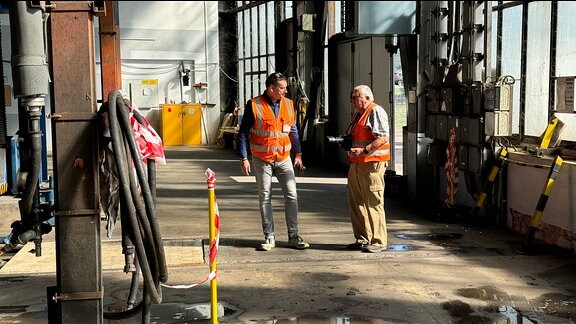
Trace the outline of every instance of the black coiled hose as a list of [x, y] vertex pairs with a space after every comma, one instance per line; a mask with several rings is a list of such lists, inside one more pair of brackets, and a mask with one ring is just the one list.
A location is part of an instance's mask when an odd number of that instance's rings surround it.
[[[129, 118], [129, 112], [119, 91], [115, 90], [110, 92], [108, 106], [110, 133], [120, 187], [122, 211], [121, 215], [122, 227], [128, 229], [126, 233], [134, 244], [138, 268], [142, 274], [144, 283], [144, 298], [137, 306], [122, 312], [104, 312], [104, 318], [114, 320], [127, 318], [133, 316], [144, 308], [149, 310], [148, 303], [160, 304], [162, 300], [161, 284], [167, 281], [168, 275], [163, 244], [156, 213], [155, 202], [152, 192], [151, 187], [155, 187], [155, 180], [148, 180], [151, 174], [155, 175], [155, 170], [150, 171], [154, 164], [148, 166], [148, 178], [145, 171], [139, 150], [135, 141]], [[129, 166], [133, 165], [136, 171], [136, 177]], [[133, 288], [138, 281], [133, 278], [132, 283]], [[138, 276], [138, 270], [133, 274]]]

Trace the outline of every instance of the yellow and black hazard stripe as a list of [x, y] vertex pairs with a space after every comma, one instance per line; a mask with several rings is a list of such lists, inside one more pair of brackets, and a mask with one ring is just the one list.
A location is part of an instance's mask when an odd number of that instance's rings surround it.
[[559, 122], [558, 118], [554, 117], [549, 123], [545, 131], [540, 147], [542, 149], [547, 149], [549, 146], [555, 130]]
[[549, 197], [554, 183], [557, 175], [560, 171], [563, 161], [563, 160], [560, 156], [556, 156], [550, 168], [547, 179], [546, 183], [545, 183], [534, 213], [531, 222], [530, 227], [528, 231], [525, 243], [527, 247], [531, 247], [533, 243], [536, 232], [540, 225], [542, 216]]
[[479, 197], [476, 202], [476, 203], [471, 212], [473, 217], [477, 216], [478, 212], [482, 207], [487, 197], [487, 191], [491, 188], [498, 173], [500, 169], [501, 169], [508, 154], [507, 150], [503, 146], [500, 151], [498, 159], [496, 163], [492, 168], [488, 176], [487, 182], [485, 183], [481, 193]]
[[0, 195], [1, 195], [7, 192], [8, 190], [8, 183], [0, 183]]

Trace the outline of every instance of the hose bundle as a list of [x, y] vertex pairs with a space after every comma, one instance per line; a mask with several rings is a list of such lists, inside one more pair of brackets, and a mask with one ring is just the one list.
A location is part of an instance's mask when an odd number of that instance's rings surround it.
[[[160, 304], [162, 300], [161, 283], [167, 282], [168, 276], [164, 250], [157, 217], [153, 192], [155, 188], [155, 175], [154, 160], [148, 159], [148, 172], [146, 172], [140, 151], [136, 142], [130, 122], [130, 112], [118, 90], [110, 91], [108, 103], [103, 105], [101, 109], [108, 110], [108, 120], [111, 144], [116, 167], [116, 175], [119, 181], [118, 191], [122, 226], [124, 251], [131, 250], [135, 251], [136, 270], [132, 269], [133, 273], [132, 287], [130, 297], [133, 301], [138, 283], [137, 277], [139, 272], [142, 273], [144, 284], [144, 298], [138, 305], [123, 312], [105, 312], [104, 317], [108, 319], [122, 319], [132, 316], [150, 303]], [[143, 117], [135, 110], [135, 119], [142, 125]]]

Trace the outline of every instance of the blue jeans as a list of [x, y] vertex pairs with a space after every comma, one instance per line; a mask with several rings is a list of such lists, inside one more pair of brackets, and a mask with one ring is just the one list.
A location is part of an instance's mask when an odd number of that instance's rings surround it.
[[254, 173], [258, 187], [259, 205], [263, 231], [265, 238], [274, 236], [274, 223], [272, 203], [272, 177], [275, 176], [280, 184], [284, 196], [285, 210], [285, 218], [289, 238], [298, 234], [298, 219], [297, 221], [298, 207], [297, 190], [294, 170], [290, 156], [283, 161], [268, 163], [254, 157], [253, 159]]

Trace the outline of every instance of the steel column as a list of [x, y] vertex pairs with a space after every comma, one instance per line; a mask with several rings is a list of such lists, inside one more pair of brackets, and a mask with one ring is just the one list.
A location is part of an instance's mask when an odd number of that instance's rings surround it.
[[49, 27], [52, 99], [53, 158], [55, 181], [56, 249], [56, 264], [57, 288], [54, 296], [56, 304], [58, 323], [103, 323], [103, 286], [102, 282], [100, 214], [98, 200], [97, 162], [98, 162], [95, 82], [94, 33], [93, 17], [96, 9], [93, 2], [51, 2]]

